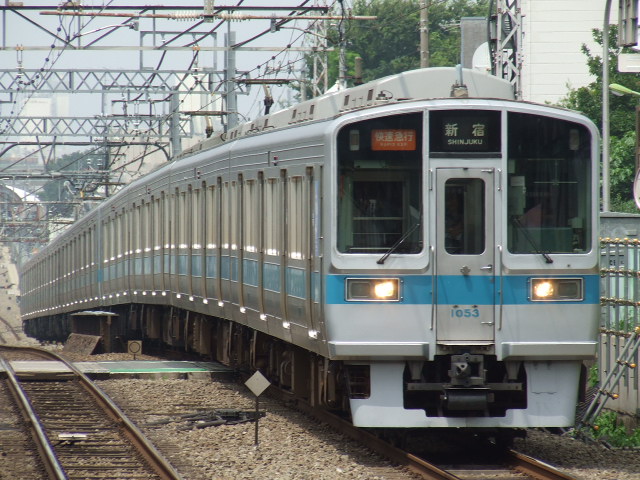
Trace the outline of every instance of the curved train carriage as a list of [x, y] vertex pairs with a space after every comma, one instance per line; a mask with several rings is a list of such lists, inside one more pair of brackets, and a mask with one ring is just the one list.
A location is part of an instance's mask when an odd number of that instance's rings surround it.
[[307, 396], [315, 404], [346, 408], [356, 425], [368, 427], [547, 427], [572, 425], [585, 360], [595, 355], [598, 314], [597, 173], [598, 135], [594, 125], [582, 115], [563, 109], [515, 101], [508, 82], [472, 71], [442, 68], [412, 71], [321, 97], [258, 119], [198, 145], [168, 165], [131, 184], [75, 224], [27, 264], [22, 272], [23, 320], [31, 333], [84, 310], [108, 310], [120, 316], [113, 320], [123, 337], [151, 339], [261, 370], [280, 385]]

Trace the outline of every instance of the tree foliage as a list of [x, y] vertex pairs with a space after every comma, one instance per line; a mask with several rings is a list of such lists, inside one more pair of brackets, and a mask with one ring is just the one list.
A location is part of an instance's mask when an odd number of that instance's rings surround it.
[[[353, 77], [354, 58], [359, 55], [363, 60], [364, 71], [363, 78], [364, 82], [389, 75], [419, 68], [420, 62], [420, 0], [354, 0], [352, 15], [377, 16], [377, 20], [356, 20], [334, 25], [328, 35], [331, 46], [336, 49], [329, 55], [329, 83], [332, 84], [338, 77], [338, 64], [341, 27], [347, 44], [347, 76]], [[488, 0], [431, 0], [427, 2], [428, 13], [430, 66], [454, 66], [460, 62], [460, 21], [463, 16], [486, 16], [488, 11]], [[335, 14], [340, 15], [341, 1]]]
[[[635, 108], [639, 100], [631, 96], [619, 96], [611, 95], [609, 120], [610, 130], [610, 209], [614, 211], [634, 213], [638, 211], [633, 200], [632, 188], [635, 172], [635, 144], [636, 140], [635, 123]], [[602, 129], [602, 49], [599, 54], [592, 51], [584, 44], [582, 50], [586, 57], [589, 71], [596, 79], [586, 86], [570, 90], [567, 96], [560, 102], [562, 106], [583, 112], [587, 116]], [[617, 46], [617, 28], [613, 25], [610, 30], [609, 47], [609, 83], [617, 83], [640, 93], [640, 79], [637, 75], [617, 72], [618, 55], [626, 52]], [[595, 29], [592, 36], [598, 45], [602, 45], [602, 31]]]
[[88, 193], [95, 191], [96, 185], [93, 178], [85, 176], [81, 182], [74, 173], [81, 172], [87, 173], [101, 169], [104, 162], [104, 151], [94, 148], [86, 151], [79, 151], [58, 157], [53, 160], [46, 165], [46, 172], [57, 172], [62, 173], [60, 177], [46, 182], [38, 194], [42, 200], [62, 203], [50, 206], [49, 215], [69, 217], [73, 216], [75, 209], [72, 203], [76, 198], [79, 192]]

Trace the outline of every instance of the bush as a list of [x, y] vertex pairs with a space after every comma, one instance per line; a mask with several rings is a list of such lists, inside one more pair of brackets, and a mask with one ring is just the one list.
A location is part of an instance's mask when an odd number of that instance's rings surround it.
[[606, 411], [599, 415], [594, 423], [595, 427], [593, 431], [593, 437], [598, 440], [605, 441], [613, 447], [640, 447], [640, 428], [637, 428], [630, 433], [628, 432], [626, 426], [619, 421], [617, 412], [611, 411]]

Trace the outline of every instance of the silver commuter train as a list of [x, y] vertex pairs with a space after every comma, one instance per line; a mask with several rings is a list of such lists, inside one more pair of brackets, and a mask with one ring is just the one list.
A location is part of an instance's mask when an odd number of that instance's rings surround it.
[[120, 314], [124, 333], [183, 347], [232, 363], [259, 368], [278, 384], [306, 396], [315, 404], [347, 409], [355, 425], [366, 427], [560, 427], [573, 425], [577, 395], [585, 378], [583, 360], [594, 357], [599, 314], [598, 237], [598, 131], [588, 119], [572, 111], [514, 100], [511, 86], [503, 80], [473, 71], [436, 68], [408, 72], [314, 99], [261, 118], [199, 144], [173, 162], [132, 183], [75, 224], [28, 263], [21, 272], [22, 312], [27, 329], [85, 310], [107, 309]]

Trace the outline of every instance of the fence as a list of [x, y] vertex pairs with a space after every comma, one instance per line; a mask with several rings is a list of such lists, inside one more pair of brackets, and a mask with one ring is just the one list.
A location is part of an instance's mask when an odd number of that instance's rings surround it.
[[616, 400], [606, 402], [606, 408], [635, 416], [640, 416], [640, 395], [638, 370], [640, 335], [640, 240], [625, 238], [602, 238], [601, 243], [601, 311], [600, 342], [598, 360], [600, 387], [600, 394]]

